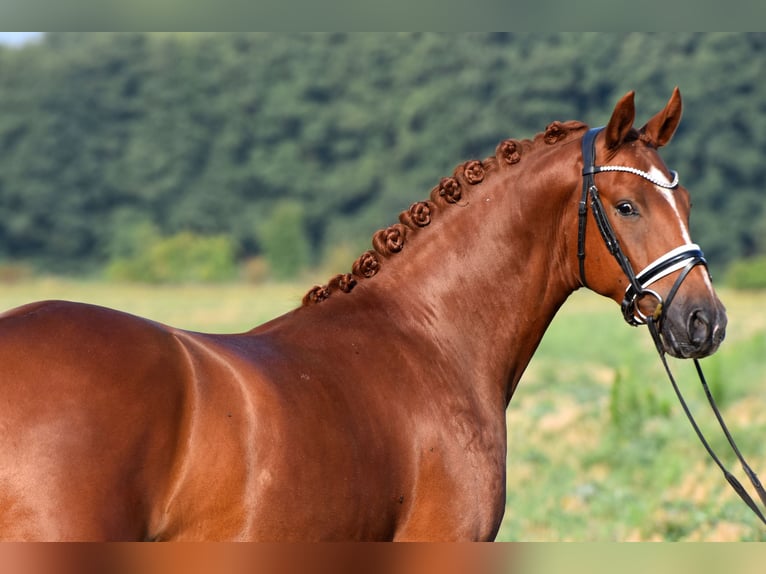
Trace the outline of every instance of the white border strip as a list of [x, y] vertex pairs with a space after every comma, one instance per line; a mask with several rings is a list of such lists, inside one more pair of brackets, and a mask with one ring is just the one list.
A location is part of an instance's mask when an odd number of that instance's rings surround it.
[[683, 245], [672, 250], [657, 259], [651, 263], [635, 276], [642, 288], [645, 288], [668, 275], [682, 268], [687, 265], [692, 256], [683, 259], [664, 270], [659, 274], [646, 283], [642, 282], [642, 277], [651, 273], [651, 271], [661, 265], [666, 261], [678, 255], [688, 251], [697, 250], [701, 250], [698, 244], [691, 243]]

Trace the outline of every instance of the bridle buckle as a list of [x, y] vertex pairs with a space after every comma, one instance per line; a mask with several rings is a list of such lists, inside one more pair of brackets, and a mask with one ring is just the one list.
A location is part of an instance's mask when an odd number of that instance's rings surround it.
[[646, 296], [653, 296], [657, 301], [655, 309], [651, 316], [655, 321], [659, 321], [664, 308], [664, 303], [662, 298], [656, 291], [649, 289], [644, 289], [629, 299], [624, 297], [621, 307], [624, 319], [632, 326], [638, 326], [647, 324], [649, 317], [642, 312], [639, 306], [639, 302]]

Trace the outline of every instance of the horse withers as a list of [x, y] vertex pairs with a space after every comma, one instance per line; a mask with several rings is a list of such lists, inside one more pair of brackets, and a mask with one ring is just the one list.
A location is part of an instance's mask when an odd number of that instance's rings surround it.
[[[548, 324], [569, 295], [583, 285], [622, 304], [630, 320], [658, 316], [666, 351], [678, 357], [700, 357], [714, 352], [723, 338], [726, 316], [688, 234], [689, 196], [656, 152], [671, 139], [681, 117], [681, 99], [677, 89], [664, 109], [636, 130], [632, 92], [621, 99], [603, 130], [593, 132], [580, 122], [554, 122], [531, 140], [504, 140], [490, 159], [467, 161], [373, 239], [373, 248], [361, 255], [350, 271], [310, 290], [299, 308], [242, 334], [214, 335], [184, 331], [111, 309], [63, 301], [36, 302], [5, 313], [0, 321], [0, 538], [15, 540], [493, 540], [505, 510], [506, 435], [505, 410]], [[583, 141], [588, 137], [593, 157], [584, 162]]]

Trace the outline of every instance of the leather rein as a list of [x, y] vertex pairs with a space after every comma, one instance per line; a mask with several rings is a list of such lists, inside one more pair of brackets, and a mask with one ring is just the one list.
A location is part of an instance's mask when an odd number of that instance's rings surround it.
[[[668, 364], [661, 334], [661, 326], [667, 310], [681, 285], [693, 268], [701, 264], [707, 271], [707, 263], [699, 246], [695, 244], [686, 244], [670, 251], [650, 264], [639, 273], [635, 273], [629, 259], [622, 250], [618, 239], [609, 221], [594, 180], [595, 174], [610, 171], [631, 173], [645, 179], [662, 188], [673, 189], [678, 186], [678, 173], [671, 171], [673, 181], [663, 181], [651, 174], [635, 168], [624, 166], [596, 166], [595, 138], [604, 127], [590, 129], [582, 139], [583, 177], [583, 187], [578, 212], [578, 255], [580, 276], [583, 286], [587, 286], [585, 272], [585, 239], [588, 207], [592, 211], [596, 224], [608, 250], [616, 260], [629, 282], [621, 306], [624, 319], [632, 326], [646, 324], [669, 379], [684, 411], [700, 441], [733, 489], [766, 526], [766, 517], [741, 483], [727, 470], [709, 444], [694, 418], [684, 398]], [[727, 427], [714, 400], [698, 360], [694, 357], [693, 361], [708, 402], [731, 447], [762, 502], [766, 507], [766, 492], [756, 474], [746, 462]], [[659, 294], [648, 288], [653, 283], [677, 271], [679, 275], [664, 300]], [[648, 294], [658, 300], [655, 311], [650, 317], [642, 314], [637, 303]]]

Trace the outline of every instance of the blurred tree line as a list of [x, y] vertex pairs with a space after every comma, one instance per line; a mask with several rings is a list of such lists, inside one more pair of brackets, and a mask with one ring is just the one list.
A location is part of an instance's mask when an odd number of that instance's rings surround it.
[[159, 242], [170, 242], [155, 251], [176, 254], [195, 247], [235, 261], [265, 255], [281, 277], [334, 255], [366, 249], [372, 231], [394, 221], [399, 211], [421, 198], [460, 161], [492, 155], [497, 142], [506, 137], [531, 137], [552, 120], [580, 119], [594, 125], [605, 124], [618, 97], [635, 88], [640, 123], [662, 107], [676, 84], [685, 98], [685, 118], [675, 139], [663, 155], [694, 195], [692, 232], [717, 270], [740, 258], [766, 253], [766, 214], [763, 191], [766, 173], [766, 35], [718, 33], [629, 34], [507, 33], [467, 34], [175, 34], [51, 33], [40, 43], [17, 49], [0, 47], [0, 260], [25, 261], [59, 272], [87, 272], [110, 264], [117, 275], [136, 264]]

